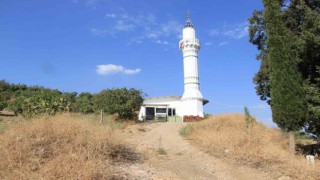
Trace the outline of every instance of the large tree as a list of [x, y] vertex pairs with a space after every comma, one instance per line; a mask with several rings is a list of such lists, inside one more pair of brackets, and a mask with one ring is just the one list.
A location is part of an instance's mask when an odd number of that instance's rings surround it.
[[[317, 80], [320, 76], [320, 72], [316, 70], [320, 65], [320, 1], [316, 0], [290, 0], [292, 1], [281, 2], [281, 17], [284, 22], [286, 27], [291, 32], [290, 37], [294, 42], [292, 49], [295, 53], [297, 62], [298, 70], [301, 74], [304, 82], [304, 89], [306, 90], [308, 103], [308, 110], [310, 115], [306, 124], [306, 130], [320, 136], [320, 104], [318, 100], [319, 99], [320, 85]], [[254, 11], [253, 15], [249, 20], [250, 26], [250, 42], [258, 47], [259, 52], [257, 59], [261, 61], [260, 69], [254, 78], [254, 82], [256, 85], [256, 91], [262, 100], [266, 100], [270, 104], [271, 100], [270, 93], [270, 71], [271, 71], [268, 59], [266, 57], [267, 50], [266, 41], [267, 37], [266, 28], [265, 10], [261, 10], [259, 11]]]
[[119, 88], [121, 89], [110, 89], [104, 90], [94, 96], [93, 100], [94, 104], [94, 109], [99, 112], [101, 110], [102, 110], [107, 113], [112, 114], [118, 114], [120, 118], [127, 119], [131, 119], [136, 118], [136, 114], [135, 111], [139, 110], [139, 109], [142, 104], [143, 100], [142, 95], [142, 91], [134, 89], [134, 88], [129, 89], [123, 88]]
[[297, 57], [292, 48], [294, 43], [291, 33], [285, 25], [282, 17], [281, 8], [279, 1], [271, 0], [264, 0], [266, 27], [267, 38], [266, 43], [267, 50], [265, 59], [269, 62], [270, 70], [270, 87], [271, 105], [273, 120], [280, 128], [289, 133], [290, 143], [290, 151], [293, 155], [295, 151], [294, 132], [299, 130], [304, 126], [307, 109], [304, 90], [302, 86], [302, 83], [297, 64]]

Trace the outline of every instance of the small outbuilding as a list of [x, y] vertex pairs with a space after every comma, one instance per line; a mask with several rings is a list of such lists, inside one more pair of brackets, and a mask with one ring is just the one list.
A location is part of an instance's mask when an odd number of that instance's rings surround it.
[[[139, 112], [139, 120], [142, 121], [156, 121], [167, 122], [165, 121], [172, 122], [182, 122], [183, 120], [183, 101], [181, 100], [182, 96], [160, 96], [162, 97], [149, 98], [145, 98]], [[206, 100], [203, 100], [203, 105], [207, 104], [210, 101]]]

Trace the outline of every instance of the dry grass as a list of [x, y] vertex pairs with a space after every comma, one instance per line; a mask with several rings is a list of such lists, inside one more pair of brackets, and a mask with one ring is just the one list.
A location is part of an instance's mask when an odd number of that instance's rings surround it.
[[236, 164], [244, 164], [270, 173], [275, 178], [282, 176], [288, 176], [295, 179], [318, 179], [320, 175], [318, 170], [320, 163], [318, 164], [314, 167], [306, 165], [306, 161], [303, 155], [292, 158], [291, 159], [288, 153], [288, 141], [286, 136], [278, 130], [265, 127], [262, 123], [257, 123], [250, 129], [246, 128], [245, 117], [240, 114], [226, 114], [224, 115], [212, 116], [204, 121], [190, 125], [193, 132], [188, 137], [196, 144], [205, 149], [209, 153]]
[[119, 139], [115, 138], [114, 132], [105, 126], [98, 125], [98, 123], [92, 120], [87, 116], [77, 116], [64, 114], [53, 117], [44, 117], [22, 122], [11, 126], [4, 131], [0, 136], [0, 179], [105, 179], [122, 177], [121, 175], [114, 177], [115, 171], [110, 164], [114, 164], [120, 162], [134, 162], [139, 160], [139, 155], [131, 148], [121, 143]]

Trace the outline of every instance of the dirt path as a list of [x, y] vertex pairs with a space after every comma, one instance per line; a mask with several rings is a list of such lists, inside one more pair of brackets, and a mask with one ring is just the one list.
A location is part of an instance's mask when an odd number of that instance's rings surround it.
[[[189, 142], [179, 135], [179, 131], [183, 124], [179, 123], [146, 123], [132, 126], [125, 130], [128, 137], [125, 138], [129, 144], [136, 147], [138, 151], [142, 152], [145, 156], [144, 164], [137, 164], [126, 167], [127, 173], [132, 173], [138, 177], [146, 179], [231, 179], [247, 180], [252, 179], [256, 180], [263, 179], [270, 179], [267, 174], [258, 171], [252, 168], [230, 165], [206, 153], [189, 143]], [[162, 149], [161, 153], [158, 149]]]

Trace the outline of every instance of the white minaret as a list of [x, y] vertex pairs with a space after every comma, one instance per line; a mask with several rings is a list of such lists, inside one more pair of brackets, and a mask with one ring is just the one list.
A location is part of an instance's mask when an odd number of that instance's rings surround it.
[[200, 91], [199, 83], [198, 62], [198, 51], [200, 48], [200, 42], [196, 37], [196, 33], [192, 23], [190, 19], [189, 13], [188, 11], [186, 24], [183, 29], [183, 35], [182, 39], [179, 43], [179, 47], [183, 54], [184, 74], [184, 93], [182, 97], [183, 111], [183, 116], [188, 116], [190, 115], [204, 117], [203, 108], [203, 97]]

